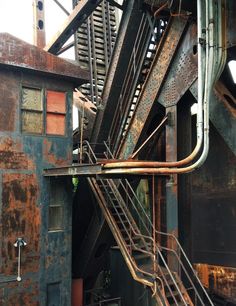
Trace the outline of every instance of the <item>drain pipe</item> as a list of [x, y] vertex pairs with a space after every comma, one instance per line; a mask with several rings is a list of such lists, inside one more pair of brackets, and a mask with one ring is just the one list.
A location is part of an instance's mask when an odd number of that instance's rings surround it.
[[21, 247], [25, 247], [27, 244], [24, 240], [23, 238], [19, 237], [14, 244], [14, 247], [17, 248], [18, 248], [18, 260], [17, 277], [16, 279], [19, 283], [22, 279], [21, 274]]
[[[125, 173], [142, 174], [162, 174], [187, 173], [199, 168], [204, 162], [208, 154], [209, 146], [209, 102], [216, 74], [212, 75], [212, 67], [216, 66], [214, 45], [215, 31], [214, 23], [213, 4], [212, 0], [206, 2], [206, 23], [208, 27], [206, 30], [206, 64], [205, 69], [203, 69], [203, 65], [202, 58], [199, 58], [199, 63], [200, 65], [198, 71], [199, 82], [198, 91], [199, 96], [198, 99], [198, 105], [202, 104], [203, 90], [204, 89], [203, 109], [204, 117], [204, 122], [203, 126], [204, 130], [204, 138], [199, 135], [198, 143], [203, 142], [203, 150], [199, 159], [193, 164], [184, 168], [168, 168], [174, 165], [179, 165], [179, 162], [162, 163], [158, 162], [147, 162], [143, 161], [137, 162], [128, 162], [108, 163], [103, 166], [104, 172], [107, 174]], [[202, 49], [203, 49], [201, 36], [202, 30], [202, 9], [201, 0], [198, 0], [198, 20], [199, 26], [198, 30], [199, 46], [199, 57], [203, 54]], [[198, 131], [202, 130], [202, 106], [198, 112]], [[202, 81], [204, 75], [203, 70], [205, 71], [205, 87]], [[220, 67], [217, 65], [216, 72], [217, 73]], [[190, 156], [196, 151], [197, 144], [194, 151]], [[180, 161], [181, 163], [187, 159]], [[220, 56], [218, 52], [218, 58]]]

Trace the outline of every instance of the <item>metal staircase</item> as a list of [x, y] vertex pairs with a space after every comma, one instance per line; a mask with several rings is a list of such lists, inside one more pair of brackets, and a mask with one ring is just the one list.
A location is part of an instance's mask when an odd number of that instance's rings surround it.
[[[108, 224], [133, 278], [137, 281], [151, 288], [153, 296], [156, 300], [157, 305], [169, 306], [176, 305], [182, 306], [205, 305], [213, 305], [209, 297], [176, 237], [170, 234], [157, 231], [154, 230], [150, 219], [129, 183], [126, 179], [122, 180], [88, 178], [89, 183]], [[97, 163], [97, 158], [90, 145], [86, 142], [85, 153], [89, 163]], [[109, 158], [113, 157], [106, 145], [106, 152], [103, 157]], [[185, 284], [181, 281], [185, 278]], [[168, 242], [162, 244], [164, 240]], [[159, 237], [155, 240], [153, 237]]]

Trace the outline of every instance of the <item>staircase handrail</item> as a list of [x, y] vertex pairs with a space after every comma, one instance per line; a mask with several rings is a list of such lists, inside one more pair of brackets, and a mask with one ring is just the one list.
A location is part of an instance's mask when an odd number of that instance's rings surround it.
[[[169, 268], [162, 254], [158, 248], [157, 250], [160, 257], [161, 257], [167, 271], [170, 276], [173, 283], [181, 298], [185, 305], [186, 306], [188, 306], [178, 285], [174, 277], [173, 273]], [[153, 278], [153, 274], [150, 273], [144, 270], [139, 268], [129, 252], [128, 252], [127, 248], [123, 248], [123, 249], [126, 253], [128, 259], [129, 257], [129, 261], [133, 267], [136, 272], [140, 272], [144, 275], [146, 275]], [[145, 236], [141, 234], [135, 232], [134, 228], [132, 226], [132, 230], [136, 237], [138, 236], [143, 237], [147, 239], [149, 239], [153, 241], [153, 238], [148, 236]], [[137, 248], [132, 240], [131, 236], [130, 238], [133, 243], [135, 249], [138, 250], [143, 253], [148, 255], [153, 256], [153, 253], [145, 251], [145, 250]], [[160, 268], [161, 267], [158, 267], [160, 271], [163, 275], [164, 280], [167, 286], [168, 288], [169, 286], [167, 280], [165, 276], [162, 272]], [[170, 293], [175, 301], [175, 297], [173, 293], [172, 295], [172, 290], [169, 288]], [[153, 280], [155, 282], [156, 279], [159, 279], [161, 282], [161, 280], [156, 274], [155, 277]], [[145, 284], [143, 281], [143, 279], [141, 279], [141, 283], [142, 282]], [[136, 277], [140, 279], [136, 273]], [[178, 305], [177, 301], [176, 302]]]
[[[156, 234], [165, 236], [174, 240], [181, 254], [186, 261], [188, 265], [188, 266], [196, 279], [205, 296], [210, 304], [210, 305], [214, 306], [206, 290], [202, 284], [198, 276], [186, 254], [176, 236], [170, 233], [166, 233], [155, 229], [149, 217], [143, 207], [143, 206], [140, 201], [129, 182], [126, 178], [125, 180], [125, 184], [126, 183], [138, 204], [152, 229], [153, 230], [155, 230]], [[114, 158], [114, 157], [111, 151], [106, 142], [104, 141], [105, 148], [112, 158]], [[181, 258], [178, 255], [179, 260], [178, 261], [181, 266], [183, 265]], [[125, 187], [121, 179], [119, 179], [122, 188], [126, 188]], [[132, 200], [131, 202], [134, 208], [136, 207], [133, 202]], [[170, 251], [172, 249], [170, 249], [165, 248]], [[198, 294], [195, 290], [195, 294], [197, 294], [198, 296]], [[138, 209], [135, 209], [137, 212], [138, 213]], [[202, 305], [205, 305], [202, 301]], [[149, 234], [151, 234], [150, 231]]]
[[[178, 285], [173, 275], [173, 273], [169, 268], [162, 254], [158, 248], [157, 249], [158, 255], [160, 256], [171, 279], [181, 298], [185, 305], [186, 306], [188, 306]], [[140, 272], [145, 275], [149, 275], [147, 276], [152, 277], [154, 275], [138, 267], [132, 257], [133, 256], [128, 256], [130, 262], [133, 266], [135, 270]], [[133, 233], [134, 233], [136, 237], [140, 237], [152, 240], [154, 242], [153, 238], [137, 233], [133, 227], [133, 226], [128, 217], [127, 216], [127, 221], [128, 221]], [[125, 227], [121, 218], [120, 217], [118, 212], [114, 205], [113, 205], [122, 224], [134, 248], [138, 249], [135, 245], [133, 239], [128, 232]], [[154, 254], [150, 252], [148, 252], [142, 249], [139, 249], [140, 252], [153, 256]], [[96, 157], [90, 145], [88, 147], [94, 158], [96, 161]], [[89, 153], [90, 152], [85, 152], [88, 157], [90, 162], [93, 163], [93, 161]], [[169, 290], [172, 296], [176, 303], [177, 303], [175, 296], [172, 293], [172, 291], [169, 287]], [[163, 275], [162, 275], [167, 286], [168, 288], [169, 286], [165, 276], [162, 272]], [[110, 198], [110, 202], [112, 203], [112, 200], [108, 192], [107, 194]], [[126, 248], [124, 248], [124, 249], [128, 255], [130, 255]], [[155, 280], [159, 276], [155, 275], [155, 279], [153, 281], [155, 282]], [[104, 187], [104, 183], [101, 179], [101, 181]], [[159, 266], [159, 270], [161, 270]]]
[[[151, 277], [152, 277], [152, 274], [144, 270], [139, 268], [131, 257], [130, 261], [134, 267], [135, 270], [140, 272], [145, 275], [145, 274]], [[128, 231], [127, 231], [123, 222], [119, 215], [120, 214], [116, 214], [118, 215], [120, 220], [123, 225], [123, 227], [125, 230], [131, 242], [134, 249], [138, 249], [135, 244], [133, 240]], [[127, 220], [128, 221], [130, 226], [132, 230], [132, 234], [133, 232], [136, 237], [137, 237], [135, 229], [134, 230], [133, 226], [130, 221], [128, 217]], [[144, 250], [140, 249], [138, 250], [143, 253], [148, 255], [153, 256], [153, 254]], [[92, 162], [91, 156], [87, 153], [89, 152], [85, 152], [85, 153], [88, 157], [90, 162]], [[144, 235], [140, 235], [141, 238]], [[146, 285], [148, 284], [146, 283], [142, 282]], [[112, 201], [112, 199], [110, 198], [111, 203]], [[108, 194], [109, 198], [111, 196]], [[117, 209], [116, 212], [118, 213]], [[114, 206], [113, 207], [116, 209]], [[130, 256], [129, 252], [128, 253]]]
[[[162, 235], [170, 238], [174, 240], [181, 254], [187, 262], [188, 266], [196, 279], [198, 284], [211, 305], [213, 305], [206, 291], [197, 275], [196, 271], [193, 268], [187, 256], [175, 235], [168, 233], [158, 231], [154, 228], [152, 223], [149, 217], [144, 210], [142, 205], [129, 182], [125, 178], [125, 181], [131, 192], [135, 198], [139, 206], [142, 210], [148, 222], [151, 227], [158, 235]], [[164, 250], [166, 250], [174, 254], [179, 264], [185, 273], [187, 277], [193, 288], [196, 295], [202, 304], [204, 304], [188, 272], [187, 271], [185, 266], [180, 257], [177, 253], [175, 249], [168, 248], [163, 246], [159, 246]], [[158, 246], [156, 246], [156, 250], [161, 259], [177, 290], [182, 299], [186, 303], [178, 286], [173, 276], [171, 271], [168, 266]], [[84, 141], [89, 150], [87, 154], [91, 163], [97, 162], [97, 157], [93, 150], [88, 141]], [[129, 223], [132, 228], [132, 232], [137, 236], [145, 238], [151, 240], [154, 244], [154, 241], [149, 230], [145, 225], [145, 227], [151, 236], [147, 236], [137, 233], [130, 222], [128, 217], [127, 219]], [[131, 197], [129, 195], [129, 199], [139, 216], [141, 221], [143, 221]], [[129, 238], [133, 246], [133, 247], [137, 249], [133, 240], [129, 233], [126, 231]], [[109, 148], [105, 142], [104, 142], [107, 152], [114, 158]], [[126, 191], [127, 190], [122, 181], [119, 179], [120, 186]], [[136, 266], [135, 269], [150, 275], [149, 273], [142, 270]], [[162, 273], [167, 286], [168, 288], [168, 283], [163, 273]], [[93, 161], [90, 155], [91, 154], [95, 161]], [[146, 251], [139, 249], [144, 253]], [[108, 158], [105, 152], [105, 157]], [[119, 192], [118, 188], [116, 187], [118, 192]]]
[[[122, 250], [125, 251], [126, 255], [126, 259], [127, 257], [129, 260], [129, 265], [133, 266], [132, 267], [132, 271], [131, 274], [133, 275], [134, 279], [144, 284], [144, 285], [153, 286], [153, 283], [152, 283], [145, 279], [141, 278], [137, 275], [136, 271], [138, 271], [144, 274], [144, 275], [147, 274], [148, 276], [152, 276], [151, 274], [146, 271], [143, 270], [139, 268], [136, 264], [136, 263], [129, 252], [128, 252], [126, 247], [122, 247]], [[123, 244], [120, 240], [118, 234], [118, 240], [119, 240], [121, 245], [123, 245]], [[91, 180], [93, 179], [88, 179]], [[102, 201], [101, 198], [100, 200]]]

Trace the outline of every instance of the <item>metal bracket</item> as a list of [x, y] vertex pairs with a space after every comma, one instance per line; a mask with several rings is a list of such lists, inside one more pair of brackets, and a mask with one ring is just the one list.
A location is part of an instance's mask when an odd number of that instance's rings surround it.
[[20, 272], [21, 272], [21, 247], [25, 247], [27, 244], [24, 240], [24, 239], [20, 237], [19, 236], [14, 244], [14, 247], [18, 248], [18, 270], [17, 279], [16, 279], [19, 283], [22, 280]]

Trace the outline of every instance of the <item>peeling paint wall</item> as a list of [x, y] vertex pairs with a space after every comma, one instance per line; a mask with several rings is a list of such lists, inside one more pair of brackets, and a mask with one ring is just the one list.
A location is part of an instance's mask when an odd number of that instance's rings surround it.
[[[12, 71], [1, 69], [0, 76], [0, 203], [0, 305], [6, 306], [31, 305], [70, 305], [71, 291], [70, 287], [71, 283], [71, 201], [70, 196], [72, 188], [70, 180], [58, 179], [47, 179], [42, 176], [43, 169], [58, 166], [69, 165], [72, 160], [72, 121], [71, 117], [72, 97], [72, 85], [67, 82], [38, 76], [17, 71]], [[66, 115], [65, 136], [24, 134], [21, 130], [21, 94], [22, 86], [26, 86], [40, 89], [66, 92]], [[48, 231], [49, 215], [49, 206], [57, 205], [58, 199], [62, 208], [63, 216], [61, 230]], [[18, 237], [23, 237], [27, 244], [22, 250], [21, 266], [22, 282], [16, 282], [17, 272], [18, 249], [13, 246]]]

